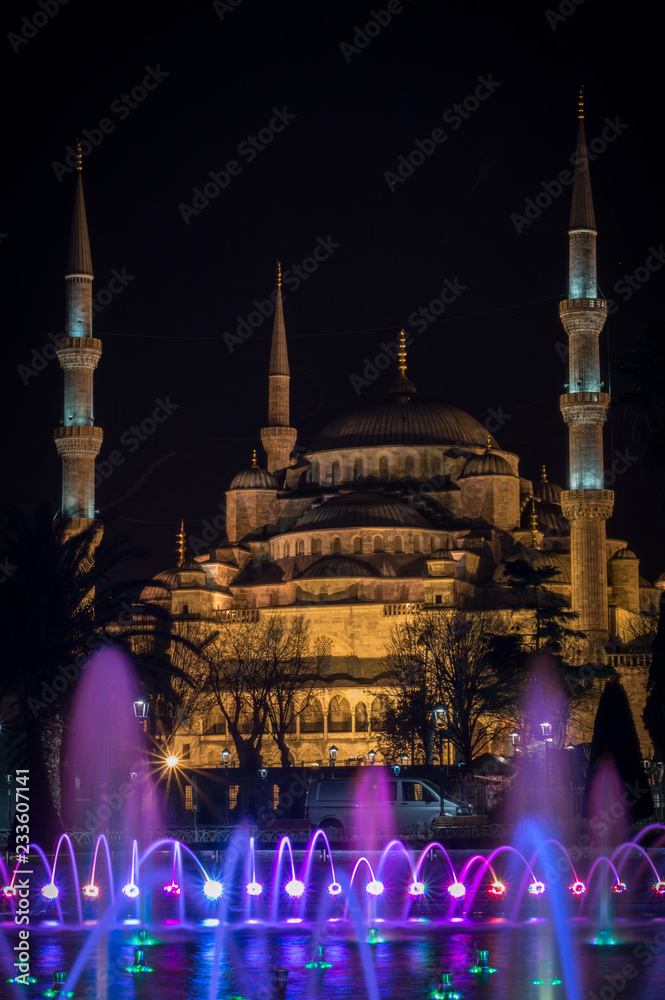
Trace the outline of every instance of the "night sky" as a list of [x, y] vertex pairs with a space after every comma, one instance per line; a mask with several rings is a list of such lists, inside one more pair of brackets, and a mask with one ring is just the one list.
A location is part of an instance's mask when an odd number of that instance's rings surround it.
[[[490, 426], [501, 446], [520, 455], [522, 475], [536, 479], [544, 461], [551, 480], [567, 486], [567, 434], [557, 404], [567, 378], [556, 302], [567, 296], [567, 232], [570, 186], [523, 225], [516, 216], [566, 169], [575, 146], [577, 89], [585, 85], [587, 138], [604, 147], [590, 164], [597, 221], [600, 292], [616, 304], [603, 337], [604, 379], [615, 396], [620, 387], [616, 370], [642, 324], [661, 317], [664, 265], [633, 291], [623, 283], [664, 243], [661, 132], [661, 23], [655, 4], [616, 7], [592, 0], [547, 8], [538, 4], [457, 4], [392, 0], [389, 24], [386, 4], [344, 2], [90, 3], [25, 2], [3, 6], [4, 192], [0, 247], [4, 262], [5, 426], [5, 496], [29, 513], [42, 500], [59, 507], [60, 465], [51, 436], [62, 415], [63, 374], [57, 361], [37, 357], [64, 324], [64, 273], [76, 176], [65, 160], [77, 137], [97, 142], [84, 158], [84, 182], [97, 297], [119, 273], [125, 282], [94, 317], [93, 332], [104, 344], [95, 379], [96, 420], [106, 435], [99, 462], [116, 448], [124, 459], [96, 492], [99, 509], [117, 514], [114, 528], [148, 549], [147, 573], [173, 565], [177, 524], [184, 517], [188, 535], [200, 536], [204, 520], [214, 518], [233, 474], [248, 466], [266, 416], [270, 318], [241, 341], [236, 328], [273, 289], [276, 257], [283, 261], [286, 321], [292, 372], [292, 421], [303, 447], [340, 411], [387, 389], [392, 370], [353, 385], [404, 325], [411, 335], [408, 373], [422, 394], [456, 404], [483, 422], [498, 412], [503, 426]], [[609, 535], [629, 540], [651, 580], [665, 568], [664, 536], [657, 485], [631, 446], [619, 407], [606, 430], [606, 467], [628, 448], [628, 471], [619, 473]], [[144, 442], [133, 444], [130, 428], [151, 416], [158, 399], [178, 407]], [[416, 315], [451, 285], [459, 292], [434, 323]], [[418, 144], [431, 154], [405, 178], [388, 183]], [[192, 199], [218, 172], [227, 185], [206, 206]], [[295, 270], [319, 246], [321, 262], [300, 281]]]

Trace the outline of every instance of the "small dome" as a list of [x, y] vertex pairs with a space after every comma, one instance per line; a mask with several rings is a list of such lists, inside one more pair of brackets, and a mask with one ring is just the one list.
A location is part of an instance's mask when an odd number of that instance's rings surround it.
[[655, 582], [655, 587], [661, 589], [665, 589], [665, 572], [659, 575]]
[[428, 529], [432, 526], [412, 507], [402, 501], [380, 494], [350, 493], [335, 497], [324, 503], [312, 507], [303, 514], [292, 530], [345, 528], [378, 527], [391, 527]]
[[143, 588], [140, 597], [140, 602], [143, 603], [155, 604], [159, 606], [170, 607], [171, 600], [170, 595], [170, 591], [176, 590], [179, 584], [178, 573], [179, 569], [170, 569], [159, 573], [152, 579], [165, 586], [154, 586], [149, 584]]
[[612, 560], [613, 561], [621, 559], [629, 559], [636, 560], [637, 558], [635, 554], [631, 550], [626, 547], [620, 549], [613, 555]]
[[333, 556], [319, 559], [298, 575], [298, 579], [306, 579], [326, 577], [350, 577], [354, 578], [361, 577], [374, 577], [379, 574], [373, 567], [363, 561], [344, 556]]
[[273, 475], [267, 470], [256, 467], [252, 467], [238, 473], [231, 482], [230, 490], [245, 489], [255, 489], [278, 490], [279, 486]]
[[561, 505], [561, 496], [563, 491], [561, 487], [548, 481], [547, 476], [546, 468], [543, 464], [542, 468], [540, 481], [535, 486], [534, 493], [537, 498], [544, 503]]
[[177, 569], [178, 572], [197, 572], [205, 575], [205, 571], [200, 563], [192, 557], [190, 555]]
[[514, 477], [513, 471], [508, 461], [488, 448], [483, 454], [474, 456], [468, 460], [459, 479], [476, 476], [491, 475], [498, 475]]
[[426, 557], [429, 560], [433, 560], [454, 561], [453, 557], [450, 550], [448, 549], [439, 548]]

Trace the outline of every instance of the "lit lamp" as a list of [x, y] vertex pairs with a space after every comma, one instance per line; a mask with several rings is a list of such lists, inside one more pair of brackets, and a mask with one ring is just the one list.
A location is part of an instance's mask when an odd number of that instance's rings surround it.
[[261, 779], [264, 780], [266, 779], [268, 772], [266, 768], [265, 767], [261, 767], [258, 772]]
[[335, 763], [339, 753], [338, 748], [333, 744], [328, 751], [330, 763], [332, 768], [335, 768]]
[[370, 765], [374, 765], [377, 755], [376, 751], [374, 750], [370, 750], [367, 755]]
[[133, 702], [133, 709], [135, 717], [142, 720], [147, 718], [149, 714], [149, 702], [146, 700], [138, 700]]
[[551, 736], [552, 725], [548, 722], [545, 722], [540, 724], [543, 740], [545, 744], [545, 777], [548, 784], [550, 779], [549, 768], [549, 747], [552, 742], [554, 742]]
[[509, 736], [513, 749], [515, 753], [519, 752], [518, 748], [520, 741], [520, 734], [515, 731], [509, 734]]
[[404, 767], [408, 766], [409, 762], [409, 758], [408, 754], [402, 754], [399, 758], [400, 763], [402, 767]]
[[226, 786], [225, 807], [225, 825], [229, 826], [229, 797], [228, 766], [230, 761], [231, 755], [230, 751], [226, 748], [221, 751], [221, 756], [225, 769], [225, 782]]
[[444, 817], [444, 793], [443, 789], [444, 779], [443, 748], [443, 736], [447, 718], [447, 711], [443, 705], [436, 705], [432, 711], [432, 720], [439, 737], [439, 757], [440, 779], [440, 816]]

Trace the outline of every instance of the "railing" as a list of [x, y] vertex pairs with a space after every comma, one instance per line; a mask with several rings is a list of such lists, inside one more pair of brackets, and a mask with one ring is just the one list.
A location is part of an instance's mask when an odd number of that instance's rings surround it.
[[413, 614], [421, 610], [423, 606], [422, 602], [413, 602], [410, 603], [384, 604], [384, 616], [396, 616], [409, 614]]
[[238, 609], [216, 610], [212, 612], [213, 618], [220, 621], [250, 621], [254, 622], [259, 620], [259, 609], [249, 608], [251, 609]]
[[631, 668], [648, 669], [651, 664], [651, 654], [644, 654], [617, 653], [608, 655], [608, 661], [610, 665], [619, 670], [623, 668]]

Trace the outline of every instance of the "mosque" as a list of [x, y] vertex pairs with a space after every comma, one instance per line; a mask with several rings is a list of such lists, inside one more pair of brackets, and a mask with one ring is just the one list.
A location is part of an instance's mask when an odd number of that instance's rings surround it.
[[[372, 724], [385, 698], [381, 677], [386, 646], [393, 626], [423, 608], [455, 607], [515, 612], [515, 599], [505, 586], [505, 564], [528, 557], [535, 566], [553, 566], [560, 572], [551, 586], [578, 615], [575, 625], [585, 635], [593, 659], [604, 658], [608, 639], [627, 636], [631, 619], [653, 606], [661, 591], [639, 576], [639, 560], [624, 541], [607, 537], [606, 522], [612, 513], [613, 493], [604, 486], [603, 429], [610, 400], [601, 380], [598, 339], [607, 315], [606, 302], [596, 296], [596, 229], [585, 140], [583, 105], [580, 101], [577, 156], [569, 232], [569, 296], [558, 308], [569, 346], [569, 377], [560, 405], [569, 440], [569, 488], [549, 482], [545, 467], [535, 483], [521, 474], [518, 456], [508, 451], [478, 421], [454, 405], [422, 396], [408, 376], [405, 336], [402, 331], [394, 380], [385, 397], [364, 403], [336, 418], [293, 458], [298, 432], [290, 423], [290, 374], [279, 268], [268, 376], [268, 418], [260, 433], [265, 456], [234, 476], [225, 495], [226, 534], [203, 555], [187, 556], [182, 532], [178, 565], [157, 577], [170, 588], [146, 596], [167, 600], [177, 622], [198, 621], [212, 632], [218, 621], [257, 621], [266, 614], [302, 615], [309, 624], [316, 662], [326, 681], [299, 716], [289, 737], [294, 762], [326, 762], [331, 742], [338, 746], [340, 763], [363, 760], [373, 745]], [[67, 277], [67, 337], [57, 352], [65, 377], [64, 421], [54, 434], [63, 469], [62, 516], [73, 533], [95, 520], [94, 474], [103, 434], [92, 418], [93, 374], [102, 350], [91, 329], [92, 268], [79, 160], [75, 206]], [[180, 736], [174, 751], [197, 765], [217, 765], [228, 738], [221, 713], [202, 720], [197, 731]], [[641, 722], [647, 666], [643, 657], [613, 657], [629, 690], [644, 751], [649, 746]], [[263, 742], [264, 763], [278, 762], [277, 747]]]

